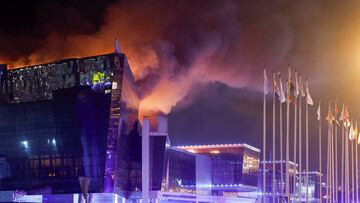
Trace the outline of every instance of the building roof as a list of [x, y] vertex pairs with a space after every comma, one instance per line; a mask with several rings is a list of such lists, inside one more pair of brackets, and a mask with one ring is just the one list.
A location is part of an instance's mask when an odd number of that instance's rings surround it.
[[261, 150], [250, 145], [243, 143], [236, 143], [234, 144], [221, 144], [203, 145], [192, 145], [176, 146], [174, 147], [181, 149], [202, 149], [219, 148], [233, 148], [235, 147], [244, 148], [255, 151], [260, 153]]
[[110, 53], [108, 54], [101, 55], [79, 58], [74, 58], [64, 59], [49, 63], [17, 68], [7, 70], [5, 65], [0, 66], [0, 81], [6, 81], [4, 82], [0, 82], [0, 100], [4, 100], [7, 103], [12, 103], [29, 102], [43, 100], [51, 100], [53, 97], [53, 90], [64, 89], [83, 86], [89, 86], [95, 91], [109, 93], [113, 87], [118, 85], [112, 82], [116, 71], [118, 75], [126, 76], [127, 80], [122, 83], [135, 90], [139, 96], [139, 93], [125, 55], [117, 53]]

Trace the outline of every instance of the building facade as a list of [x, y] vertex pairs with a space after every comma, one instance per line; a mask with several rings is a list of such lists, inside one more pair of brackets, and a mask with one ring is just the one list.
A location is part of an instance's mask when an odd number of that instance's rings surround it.
[[8, 70], [2, 65], [0, 71], [0, 136], [3, 141], [0, 145], [1, 162], [0, 167], [0, 190], [37, 190], [48, 187], [51, 193], [69, 193], [80, 192], [78, 180], [79, 176], [91, 177], [90, 192], [98, 192], [129, 191], [136, 187], [142, 181], [137, 179], [136, 171], [141, 160], [141, 156], [138, 151], [129, 148], [140, 139], [138, 117], [138, 109], [139, 101], [137, 89], [126, 58], [124, 54], [113, 53], [105, 55], [76, 59], [63, 60], [52, 63]]
[[241, 196], [242, 194], [257, 193], [258, 184], [259, 160], [260, 150], [247, 144], [220, 144], [216, 145], [183, 146], [176, 147], [178, 148], [194, 154], [197, 156], [205, 156], [209, 158], [210, 168], [209, 172], [211, 175], [211, 191], [213, 196]]
[[142, 192], [133, 192], [129, 199], [134, 200], [143, 199], [143, 201], [149, 200], [149, 202], [177, 202], [181, 203], [196, 202], [255, 202], [258, 196], [257, 189], [257, 183], [259, 164], [259, 156], [260, 150], [245, 144], [231, 144], [188, 146], [171, 146], [167, 130], [167, 119], [163, 116], [154, 116], [152, 117], [145, 117], [142, 121], [142, 150], [143, 154], [142, 159]]
[[174, 147], [170, 145], [166, 116], [145, 117], [140, 123], [139, 118], [139, 93], [125, 55], [119, 52], [91, 57], [61, 60], [55, 62], [9, 70], [4, 65], [0, 65], [0, 141], [0, 202], [77, 202], [83, 201], [78, 177], [90, 178], [88, 201], [93, 202], [170, 202], [188, 203], [201, 202], [205, 203], [216, 202], [255, 202], [257, 195], [257, 183], [259, 167], [259, 156], [260, 150], [245, 144], [228, 144]]

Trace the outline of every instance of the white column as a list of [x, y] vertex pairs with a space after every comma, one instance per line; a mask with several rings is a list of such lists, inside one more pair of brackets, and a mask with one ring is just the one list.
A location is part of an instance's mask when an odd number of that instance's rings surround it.
[[143, 203], [149, 203], [150, 177], [150, 133], [149, 120], [144, 118], [142, 122], [142, 195]]

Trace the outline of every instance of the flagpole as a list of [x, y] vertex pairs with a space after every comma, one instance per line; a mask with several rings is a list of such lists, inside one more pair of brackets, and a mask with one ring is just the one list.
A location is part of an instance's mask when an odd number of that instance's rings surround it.
[[266, 81], [266, 69], [264, 69], [264, 87], [263, 104], [263, 199], [263, 203], [265, 203], [266, 187], [266, 166], [265, 168], [266, 162], [265, 164], [266, 160], [266, 84], [267, 86]]
[[[333, 202], [333, 166], [333, 162], [332, 149], [333, 145], [332, 128], [332, 122], [330, 119], [329, 124], [328, 134], [329, 144], [329, 178], [329, 202]], [[331, 106], [329, 103], [329, 110], [331, 116], [332, 114], [331, 110]]]
[[331, 169], [332, 185], [332, 198], [334, 203], [335, 201], [335, 178], [334, 161], [334, 126], [332, 123], [331, 130], [331, 161], [332, 159], [331, 164]]
[[[290, 170], [289, 165], [289, 126], [289, 120], [290, 102], [288, 97], [287, 101], [286, 118], [286, 194], [288, 202], [290, 202], [289, 179], [289, 174]], [[290, 90], [289, 86], [290, 78], [290, 68], [289, 66], [288, 83], [287, 94], [289, 97]]]
[[[348, 139], [346, 136], [345, 143], [345, 171], [346, 187], [346, 201], [344, 202], [348, 202], [350, 201], [349, 186], [349, 150], [348, 143]], [[345, 136], [349, 135], [348, 134], [348, 128], [345, 128]]]
[[[332, 148], [333, 143], [332, 136], [332, 126], [330, 123], [329, 128], [329, 144], [330, 142], [329, 149], [329, 158], [330, 156], [329, 165], [329, 182], [330, 180], [329, 186], [330, 184], [329, 190], [330, 202], [333, 202], [333, 172], [332, 168], [333, 164], [331, 163], [333, 163]], [[330, 113], [331, 111], [331, 106], [330, 108]]]
[[352, 193], [351, 191], [352, 197], [352, 202], [354, 202], [355, 198], [355, 193], [354, 188], [355, 184], [354, 180], [355, 182], [354, 178], [355, 180], [354, 175], [355, 177], [354, 170], [354, 141], [352, 138], [351, 143], [351, 167], [352, 165], [351, 170], [352, 175], [351, 173], [352, 184], [351, 189]]
[[[306, 145], [305, 143], [306, 149], [306, 202], [308, 203], [309, 201], [309, 174], [308, 176], [309, 168], [309, 162], [308, 158], [309, 160], [308, 153], [308, 135], [309, 137], [308, 132], [309, 134], [308, 129], [308, 102], [306, 102]], [[306, 86], [307, 84], [307, 79], [306, 81]], [[307, 93], [308, 95], [308, 92]]]
[[[347, 175], [346, 174], [347, 180], [347, 197], [349, 203], [351, 201], [350, 196], [351, 198], [350, 193], [350, 159], [349, 161], [350, 157], [350, 146], [349, 148], [350, 143], [349, 139], [345, 139], [347, 140], [347, 152], [346, 150], [347, 156], [347, 171], [346, 169]], [[350, 134], [349, 133], [349, 131], [347, 131], [346, 135]], [[349, 130], [348, 127], [347, 129]]]
[[[273, 139], [273, 147], [272, 145], [273, 151], [273, 155], [272, 172], [272, 202], [275, 203], [275, 174], [276, 176], [275, 169], [276, 154], [275, 143], [275, 110], [275, 93], [276, 95], [275, 89], [275, 85], [273, 88], [273, 137], [272, 135]], [[275, 81], [275, 72], [273, 72], [273, 81]]]
[[330, 128], [330, 123], [328, 123], [327, 136], [327, 160], [326, 164], [327, 162], [326, 183], [326, 202], [328, 203], [330, 199], [330, 169], [329, 164], [330, 166], [330, 138], [329, 134]]
[[[351, 140], [350, 139], [351, 149], [351, 192], [352, 202], [354, 202], [355, 198], [354, 187], [355, 185], [354, 178], [355, 180], [354, 175], [355, 177], [354, 172], [354, 133], [352, 133]], [[351, 120], [351, 127], [353, 130], [353, 123]]]
[[334, 137], [335, 141], [335, 191], [336, 203], [338, 200], [338, 185], [339, 187], [338, 182], [338, 136], [337, 123], [335, 123], [335, 139]]
[[280, 166], [280, 193], [282, 199], [282, 197], [284, 192], [284, 188], [283, 171], [284, 173], [283, 164], [283, 114], [282, 110], [283, 102], [286, 100], [285, 97], [283, 90], [281, 75], [279, 74], [280, 92], [279, 113], [280, 113], [279, 118], [280, 136], [280, 161], [281, 159]]
[[294, 200], [296, 197], [296, 189], [295, 191], [296, 187], [296, 163], [297, 159], [296, 154], [297, 146], [296, 148], [297, 144], [297, 97], [295, 97], [295, 103], [294, 108], [295, 106], [294, 115], [294, 165], [293, 182], [293, 192]]
[[299, 130], [298, 134], [299, 140], [299, 189], [299, 193], [300, 203], [302, 200], [302, 164], [302, 112], [301, 108], [302, 104], [302, 99], [301, 99], [303, 95], [303, 85], [301, 77], [301, 75], [299, 75], [299, 78], [301, 86], [301, 95], [299, 99], [299, 120]]
[[281, 159], [280, 166], [280, 195], [282, 196], [284, 191], [284, 187], [283, 172], [283, 126], [282, 115], [283, 117], [282, 108], [282, 104], [280, 101], [279, 106], [279, 110], [280, 114], [279, 116], [280, 134], [280, 161]]
[[335, 101], [335, 113], [334, 111], [335, 117], [335, 124], [334, 122], [335, 128], [335, 185], [336, 187], [335, 192], [336, 202], [338, 202], [338, 137], [337, 120], [337, 116], [338, 110], [337, 101]]
[[322, 203], [322, 145], [321, 126], [321, 102], [319, 101], [318, 117], [319, 123], [319, 174], [320, 172], [319, 181], [319, 195], [320, 203]]
[[344, 198], [345, 196], [345, 201], [343, 202], [345, 202], [349, 201], [348, 194], [348, 179], [347, 181], [348, 175], [348, 165], [347, 167], [348, 161], [347, 162], [348, 156], [348, 145], [347, 132], [347, 128], [345, 128], [345, 143], [344, 154], [345, 158], [344, 171], [344, 181], [345, 181], [344, 185], [345, 189], [345, 193]]
[[326, 201], [327, 203], [331, 201], [332, 200], [331, 189], [331, 105], [329, 101], [328, 108], [328, 114], [327, 119], [328, 123], [327, 136], [327, 177], [326, 186], [327, 184], [326, 191], [326, 197], [327, 197]]
[[[344, 124], [341, 128], [341, 202], [345, 202], [345, 139], [345, 131]], [[343, 114], [343, 110], [344, 111], [343, 109], [341, 114]], [[344, 105], [343, 108], [344, 110]]]
[[[358, 143], [357, 138], [358, 140], [359, 138], [358, 131], [356, 134], [358, 135], [355, 135], [357, 139], [355, 140], [355, 182], [356, 180], [355, 187], [356, 185], [355, 189], [356, 199], [356, 203], [359, 201], [358, 198], [358, 177], [359, 179], [358, 174]], [[357, 120], [356, 122], [356, 130], [357, 128]]]
[[309, 196], [308, 193], [309, 186], [308, 167], [308, 105], [306, 102], [306, 139], [305, 143], [306, 149], [306, 202], [310, 201], [309, 200]]

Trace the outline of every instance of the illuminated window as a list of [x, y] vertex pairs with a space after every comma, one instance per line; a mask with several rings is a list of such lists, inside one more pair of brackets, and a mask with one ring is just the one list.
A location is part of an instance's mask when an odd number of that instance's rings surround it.
[[103, 83], [105, 78], [105, 74], [102, 72], [95, 72], [93, 75], [92, 79], [92, 83], [95, 84], [99, 83]]
[[29, 146], [28, 141], [25, 140], [21, 142], [21, 144], [25, 149], [26, 150], [30, 149], [29, 148]]
[[213, 150], [209, 152], [212, 154], [219, 154], [221, 152], [218, 150]]
[[55, 148], [56, 144], [56, 141], [53, 137], [52, 142], [52, 144]]
[[113, 82], [112, 85], [112, 89], [117, 89], [117, 82]]
[[249, 156], [250, 155], [244, 155], [243, 168], [243, 173], [252, 174], [258, 173], [257, 172], [259, 168], [259, 160], [257, 158]]

